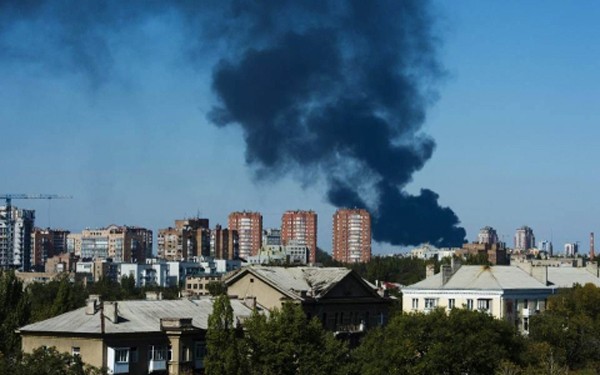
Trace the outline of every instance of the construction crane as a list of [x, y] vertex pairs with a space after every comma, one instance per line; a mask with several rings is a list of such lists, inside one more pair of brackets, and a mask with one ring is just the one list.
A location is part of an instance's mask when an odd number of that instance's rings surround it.
[[[5, 200], [5, 209], [6, 213], [5, 217], [6, 223], [6, 234], [5, 241], [6, 239], [5, 251], [7, 251], [13, 243], [12, 206], [12, 200], [31, 199], [44, 199], [48, 200], [59, 199], [72, 199], [72, 196], [59, 195], [53, 194], [0, 194], [0, 199]], [[6, 265], [0, 264], [0, 268]], [[1, 251], [3, 246], [0, 246]]]

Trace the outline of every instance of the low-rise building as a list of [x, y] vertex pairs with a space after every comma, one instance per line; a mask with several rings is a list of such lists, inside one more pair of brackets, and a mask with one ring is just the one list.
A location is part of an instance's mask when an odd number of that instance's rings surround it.
[[267, 309], [280, 308], [285, 301], [292, 301], [301, 305], [308, 318], [316, 317], [321, 321], [326, 329], [338, 332], [360, 332], [366, 328], [386, 324], [388, 317], [391, 300], [378, 294], [376, 287], [360, 277], [357, 273], [349, 269], [341, 267], [277, 267], [252, 266], [245, 267], [226, 278], [224, 282], [228, 288], [228, 294], [237, 296], [242, 299], [255, 298], [257, 304]]
[[531, 316], [545, 310], [547, 298], [555, 292], [555, 288], [540, 281], [519, 267], [513, 266], [463, 266], [443, 265], [440, 272], [412, 285], [402, 288], [402, 307], [404, 312], [426, 312], [438, 308], [446, 309], [461, 308], [486, 312], [499, 319], [503, 319], [513, 324], [521, 332], [527, 334], [529, 330], [529, 320]]
[[256, 265], [260, 264], [264, 265], [268, 264], [291, 265], [305, 265], [308, 263], [310, 251], [309, 247], [303, 244], [300, 244], [294, 241], [289, 241], [288, 245], [283, 246], [281, 245], [271, 245], [263, 246], [257, 255], [247, 257], [247, 263]]
[[134, 277], [136, 287], [157, 286], [162, 287], [177, 286], [177, 284], [173, 285], [170, 284], [169, 271], [169, 267], [166, 262], [156, 259], [148, 259], [145, 264], [129, 263], [121, 263], [119, 266], [119, 271], [118, 280], [121, 280], [125, 276]]
[[[54, 346], [58, 351], [79, 355], [84, 363], [100, 368], [105, 367], [109, 374], [129, 374], [134, 375], [156, 373], [175, 375], [203, 371], [206, 348], [205, 336], [208, 326], [208, 318], [213, 309], [213, 300], [209, 298], [193, 300], [172, 300], [101, 302], [92, 296], [85, 307], [39, 322], [28, 325], [19, 329], [22, 340], [22, 349], [26, 354], [42, 346]], [[253, 309], [234, 299], [231, 303], [235, 322], [241, 321], [252, 314]]]

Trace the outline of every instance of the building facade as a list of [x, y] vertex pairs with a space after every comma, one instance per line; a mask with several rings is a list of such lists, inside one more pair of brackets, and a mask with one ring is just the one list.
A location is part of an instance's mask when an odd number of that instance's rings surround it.
[[257, 255], [248, 257], [246, 261], [250, 264], [267, 265], [279, 264], [277, 265], [308, 265], [310, 250], [305, 244], [301, 244], [294, 241], [289, 241], [287, 245], [269, 245], [263, 246]]
[[370, 214], [365, 209], [338, 209], [333, 216], [333, 259], [341, 262], [348, 263], [369, 262], [371, 258], [371, 221]]
[[59, 254], [66, 253], [67, 251], [67, 237], [70, 232], [62, 229], [52, 229], [48, 228], [44, 229], [38, 228], [33, 229], [31, 244], [32, 242], [31, 262], [32, 268], [39, 271], [43, 270], [47, 259]]
[[285, 246], [293, 242], [297, 245], [309, 247], [309, 263], [316, 263], [317, 235], [317, 214], [313, 211], [303, 211], [297, 210], [295, 211], [287, 211], [282, 215], [281, 232], [281, 244]]
[[498, 319], [506, 320], [516, 327], [518, 331], [527, 334], [531, 317], [545, 310], [547, 298], [555, 293], [555, 289], [540, 281], [519, 267], [513, 266], [459, 266], [443, 265], [439, 273], [431, 275], [424, 280], [409, 286], [402, 288], [402, 309], [406, 312], [427, 312], [438, 308], [449, 310], [456, 308], [461, 308], [485, 312]]
[[497, 233], [495, 229], [489, 226], [487, 226], [479, 230], [477, 243], [491, 245], [496, 244], [500, 241], [499, 240]]
[[274, 228], [270, 228], [263, 231], [262, 245], [264, 246], [273, 245], [280, 245], [282, 244], [281, 233], [281, 229]]
[[535, 237], [533, 231], [530, 227], [526, 226], [522, 226], [516, 230], [514, 241], [514, 250], [518, 252], [523, 252], [535, 247]]
[[4, 206], [0, 208], [0, 268], [6, 269], [10, 268], [28, 272], [31, 268], [31, 252], [32, 250], [31, 237], [33, 231], [35, 218], [35, 211], [31, 210], [18, 209], [17, 207], [11, 206], [9, 215], [8, 209]]
[[257, 212], [251, 212], [243, 211], [241, 212], [234, 212], [229, 215], [228, 220], [228, 226], [230, 230], [235, 230], [238, 234], [238, 239], [239, 257], [245, 259], [250, 256], [257, 254], [262, 245], [262, 215]]
[[217, 259], [222, 259], [231, 260], [239, 258], [239, 240], [237, 231], [226, 228], [222, 228], [221, 225], [216, 225], [215, 229], [210, 231], [210, 256]]
[[115, 262], [143, 262], [152, 256], [152, 231], [144, 228], [128, 226], [121, 226], [111, 225], [107, 227], [99, 229], [86, 229], [82, 231], [81, 236], [68, 236], [68, 246], [71, 250], [71, 245], [76, 255], [85, 260], [102, 259], [111, 259]]
[[574, 243], [566, 243], [564, 246], [564, 252], [566, 257], [575, 257], [579, 252], [579, 244], [576, 242], [572, 242]]
[[171, 227], [159, 230], [157, 238], [158, 246], [158, 257], [166, 260], [173, 261], [187, 260], [197, 256], [206, 256], [210, 255], [210, 238], [209, 219], [193, 218], [191, 219], [175, 220], [175, 228]]

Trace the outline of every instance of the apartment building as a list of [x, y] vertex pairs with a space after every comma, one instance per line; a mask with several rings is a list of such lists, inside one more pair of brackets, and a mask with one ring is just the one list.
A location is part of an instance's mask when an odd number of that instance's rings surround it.
[[514, 238], [514, 250], [517, 252], [523, 252], [535, 247], [535, 237], [533, 231], [530, 227], [526, 226], [522, 226], [516, 230]]
[[233, 260], [238, 258], [239, 254], [239, 240], [237, 231], [226, 228], [222, 228], [221, 225], [216, 225], [215, 229], [210, 231], [210, 256], [219, 259]]
[[31, 210], [18, 209], [17, 207], [11, 206], [10, 213], [7, 209], [5, 205], [0, 208], [0, 268], [7, 269], [16, 269], [22, 271], [29, 271], [31, 268], [31, 253], [32, 249], [31, 239], [31, 235], [33, 231], [35, 218], [35, 211]]
[[[37, 348], [43, 346], [54, 346], [58, 351], [79, 355], [84, 363], [100, 368], [105, 368], [109, 374], [124, 374], [137, 375], [155, 373], [174, 375], [196, 373], [203, 373], [206, 350], [206, 333], [208, 326], [208, 317], [212, 313], [214, 300], [210, 298], [191, 300], [156, 300], [101, 302], [97, 296], [90, 296], [86, 306], [49, 319], [28, 325], [19, 329], [22, 340], [22, 350], [26, 353], [31, 353]], [[231, 303], [235, 322], [242, 321], [253, 314], [253, 309], [247, 306], [240, 300], [232, 299]]]
[[175, 228], [171, 227], [159, 230], [157, 238], [158, 246], [158, 257], [166, 260], [173, 261], [187, 260], [196, 256], [206, 256], [210, 255], [210, 239], [209, 220], [202, 218], [190, 218], [192, 219], [175, 220]]
[[31, 241], [32, 246], [31, 257], [31, 264], [33, 269], [40, 271], [44, 269], [47, 259], [52, 258], [53, 256], [67, 252], [67, 237], [70, 232], [66, 230], [58, 229], [52, 229], [48, 228], [44, 229], [40, 228], [34, 228]]
[[281, 232], [281, 244], [285, 246], [293, 242], [297, 245], [309, 247], [309, 263], [316, 263], [317, 233], [317, 214], [313, 211], [305, 211], [297, 210], [295, 211], [287, 211], [282, 215]]
[[238, 239], [239, 257], [245, 259], [250, 256], [257, 254], [262, 245], [263, 218], [259, 212], [253, 212], [243, 211], [241, 212], [234, 212], [229, 215], [228, 220], [228, 228], [231, 230], [235, 230], [238, 234]]
[[109, 225], [108, 227], [99, 229], [86, 229], [82, 231], [80, 235], [69, 235], [67, 238], [69, 250], [73, 249], [74, 253], [84, 259], [111, 259], [115, 262], [143, 262], [152, 256], [152, 231], [141, 227]]
[[369, 212], [363, 209], [338, 209], [333, 216], [333, 259], [341, 262], [348, 263], [369, 262], [371, 258], [371, 218]]

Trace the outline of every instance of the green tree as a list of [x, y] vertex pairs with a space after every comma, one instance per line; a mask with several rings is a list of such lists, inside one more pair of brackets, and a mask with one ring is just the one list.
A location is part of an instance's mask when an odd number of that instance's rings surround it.
[[530, 337], [534, 342], [547, 343], [553, 359], [558, 365], [566, 365], [569, 369], [574, 370], [589, 368], [598, 368], [600, 364], [600, 289], [590, 283], [584, 286], [576, 285], [573, 289], [560, 291], [558, 295], [551, 297], [548, 302], [547, 310], [542, 314], [533, 317], [531, 321]]
[[60, 353], [53, 347], [49, 348], [41, 347], [34, 350], [33, 353], [24, 355], [22, 361], [12, 367], [11, 373], [15, 375], [98, 375], [103, 374], [106, 372], [91, 366], [83, 364], [79, 356], [75, 356], [65, 353]]
[[308, 375], [343, 374], [347, 373], [348, 349], [341, 341], [337, 341], [330, 332], [326, 332], [316, 318], [309, 321], [299, 305], [289, 303], [285, 303], [280, 310], [274, 310], [270, 313], [269, 317], [256, 313], [244, 322], [245, 330], [245, 347], [247, 351], [249, 374], [286, 375], [304, 374]]
[[26, 294], [23, 290], [23, 283], [18, 279], [13, 271], [0, 271], [0, 353], [9, 361], [19, 355], [20, 351], [20, 337], [14, 330], [28, 323], [30, 315], [30, 302]]
[[507, 323], [496, 319], [486, 313], [461, 309], [454, 309], [448, 313], [440, 308], [427, 314], [401, 314], [394, 316], [388, 326], [374, 330], [367, 334], [361, 345], [354, 353], [357, 373], [369, 375], [384, 374], [492, 374], [499, 368], [502, 361], [520, 364], [521, 360], [519, 354], [524, 348], [523, 338]]
[[227, 287], [223, 282], [217, 281], [212, 281], [207, 284], [207, 289], [210, 295], [214, 297], [222, 295], [225, 295], [227, 292]]
[[208, 328], [206, 336], [207, 350], [207, 354], [204, 362], [206, 373], [212, 375], [229, 375], [246, 374], [245, 367], [245, 359], [242, 354], [241, 345], [241, 341], [237, 336], [237, 330], [234, 325], [233, 312], [229, 299], [226, 295], [220, 295], [214, 299], [213, 306], [213, 311], [208, 320]]

